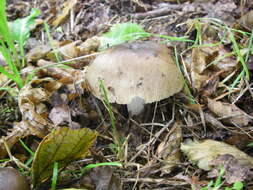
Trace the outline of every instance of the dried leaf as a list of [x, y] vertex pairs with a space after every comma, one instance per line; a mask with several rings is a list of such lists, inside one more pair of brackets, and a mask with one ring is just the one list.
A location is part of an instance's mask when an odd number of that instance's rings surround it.
[[73, 83], [77, 83], [81, 81], [84, 81], [84, 75], [82, 71], [71, 68], [70, 68], [54, 67], [51, 65], [55, 64], [54, 62], [46, 61], [42, 59], [37, 62], [38, 66], [46, 68], [42, 69], [40, 74], [44, 76], [50, 76], [55, 79], [57, 79], [66, 84], [66, 80], [67, 82], [67, 84]]
[[193, 85], [194, 88], [199, 90], [205, 82], [209, 77], [203, 73], [206, 67], [206, 59], [205, 61], [206, 54], [203, 52], [202, 52], [200, 48], [193, 48], [191, 57], [191, 61], [188, 62], [192, 63], [190, 65], [190, 69], [191, 77]]
[[100, 44], [100, 38], [96, 36], [95, 36], [91, 38], [89, 38], [78, 46], [81, 55], [85, 55], [89, 54], [93, 52], [96, 52]]
[[212, 166], [212, 161], [218, 157], [220, 155], [228, 154], [232, 155], [237, 159], [240, 164], [245, 165], [252, 165], [253, 163], [253, 158], [249, 156], [245, 153], [232, 146], [225, 143], [209, 139], [205, 140], [201, 142], [197, 141], [193, 141], [189, 139], [188, 139], [183, 143], [181, 145], [181, 149], [191, 162], [197, 164], [199, 168], [206, 170], [210, 170]]
[[63, 6], [64, 6], [64, 7], [61, 14], [57, 16], [57, 18], [53, 21], [52, 25], [53, 23], [53, 27], [54, 25], [55, 27], [60, 25], [65, 19], [68, 15], [70, 11], [75, 5], [77, 2], [77, 0], [67, 0], [69, 1], [65, 2]]
[[233, 156], [229, 154], [225, 154], [219, 156], [212, 161], [212, 166], [216, 168], [212, 169], [208, 174], [208, 177], [212, 177], [211, 178], [219, 176], [220, 170], [220, 166], [223, 166], [225, 171], [223, 178], [225, 178], [226, 182], [230, 184], [234, 183], [238, 181], [242, 181], [251, 180], [253, 176], [253, 173], [249, 170], [253, 167], [251, 165], [247, 165], [247, 166], [240, 164], [237, 159]]
[[239, 24], [241, 25], [250, 31], [253, 29], [253, 10], [250, 11], [244, 15], [239, 19]]
[[228, 118], [224, 121], [237, 125], [241, 127], [244, 126], [245, 126], [249, 123], [250, 119], [245, 112], [240, 109], [236, 106], [234, 104], [224, 103], [220, 101], [216, 101], [211, 99], [208, 99], [208, 108], [213, 112], [220, 117], [223, 117]]
[[18, 102], [19, 102], [19, 107], [24, 119], [30, 122], [30, 124], [36, 127], [40, 130], [46, 130], [49, 128], [53, 128], [53, 125], [49, 121], [47, 118], [48, 112], [48, 110], [44, 102], [48, 102], [50, 97], [52, 93], [61, 87], [63, 85], [59, 82], [58, 82], [51, 78], [44, 78], [42, 79], [35, 79], [31, 81], [25, 86], [21, 89]]
[[78, 43], [80, 43], [80, 41], [74, 41], [76, 42], [72, 42], [64, 45], [58, 48], [57, 49], [57, 50], [52, 51], [47, 54], [47, 59], [48, 57], [51, 61], [56, 62], [57, 60], [57, 58], [55, 56], [56, 51], [58, 55], [64, 60], [66, 60], [78, 57], [80, 53], [80, 51], [78, 47], [77, 46]]
[[67, 122], [71, 121], [71, 118], [70, 111], [67, 105], [63, 104], [62, 105], [56, 106], [50, 111], [49, 116], [50, 120], [53, 122], [55, 126], [62, 125], [64, 125], [66, 121]]
[[51, 49], [51, 47], [47, 45], [39, 45], [33, 48], [26, 54], [27, 60], [29, 62], [35, 62], [39, 60], [40, 59], [44, 58], [46, 55]]
[[33, 185], [36, 185], [41, 182], [47, 179], [52, 175], [53, 165], [56, 162], [58, 162], [60, 168], [64, 167], [74, 160], [79, 158], [84, 157], [88, 154], [88, 150], [92, 145], [96, 139], [97, 133], [87, 128], [80, 129], [74, 130], [64, 127], [58, 129], [53, 131], [43, 139], [38, 148], [35, 154], [35, 157], [32, 166]]
[[8, 133], [7, 136], [2, 136], [0, 140], [0, 158], [4, 158], [6, 156], [7, 152], [4, 145], [4, 141], [6, 142], [10, 150], [20, 138], [22, 138], [26, 137], [30, 135], [36, 136], [42, 138], [46, 135], [45, 131], [40, 130], [37, 128], [33, 126], [27, 121], [22, 121], [20, 122], [15, 124], [11, 131], [11, 132]]

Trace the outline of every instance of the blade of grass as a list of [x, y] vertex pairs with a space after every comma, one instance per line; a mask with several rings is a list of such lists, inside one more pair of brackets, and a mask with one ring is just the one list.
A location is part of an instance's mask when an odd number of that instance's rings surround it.
[[0, 50], [8, 65], [10, 70], [13, 72], [11, 73], [7, 72], [4, 67], [1, 67], [0, 72], [1, 72], [7, 76], [9, 78], [14, 81], [15, 81], [19, 88], [22, 88], [23, 86], [23, 82], [21, 78], [20, 74], [16, 65], [20, 65], [20, 63], [18, 55], [16, 49], [14, 45], [14, 41], [13, 40], [8, 26], [6, 12], [5, 13], [6, 6], [6, 2], [5, 0], [1, 0], [0, 3], [0, 46], [1, 44]]
[[119, 162], [106, 162], [102, 163], [90, 164], [86, 166], [81, 169], [81, 174], [83, 174], [92, 169], [93, 168], [101, 166], [117, 166], [122, 167], [122, 164]]
[[243, 70], [245, 73], [246, 80], [249, 80], [249, 71], [245, 61], [242, 55], [238, 45], [234, 37], [234, 35], [231, 31], [230, 28], [227, 28], [227, 29], [229, 33], [229, 37], [231, 41], [233, 46], [232, 46], [241, 64], [243, 68]]
[[[194, 99], [193, 95], [192, 95], [189, 87], [187, 83], [187, 82], [183, 76], [184, 83], [184, 90], [191, 104], [196, 104], [196, 101]], [[180, 67], [179, 62], [178, 54], [176, 46], [174, 46], [174, 53], [177, 67], [181, 73], [182, 77], [183, 75]]]
[[36, 154], [23, 142], [20, 138], [19, 141], [21, 144], [25, 149], [31, 156], [34, 156]]
[[115, 145], [116, 145], [117, 156], [121, 161], [123, 158], [123, 144], [118, 133], [118, 132], [116, 128], [116, 119], [112, 110], [112, 107], [109, 101], [106, 89], [105, 88], [101, 79], [99, 80], [100, 84], [100, 88], [102, 91], [104, 98], [103, 103], [107, 110], [109, 114], [110, 120], [111, 121], [113, 137]]
[[51, 186], [51, 190], [56, 190], [57, 181], [58, 175], [58, 162], [55, 162], [53, 166], [53, 173]]
[[57, 61], [58, 62], [62, 61], [61, 60], [61, 58], [55, 46], [54, 46], [52, 37], [50, 33], [50, 29], [48, 24], [45, 22], [43, 22], [46, 33], [49, 40], [50, 45], [52, 48]]

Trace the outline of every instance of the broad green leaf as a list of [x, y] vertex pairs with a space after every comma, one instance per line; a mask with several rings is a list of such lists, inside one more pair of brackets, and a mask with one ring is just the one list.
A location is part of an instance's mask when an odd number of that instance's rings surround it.
[[138, 39], [141, 38], [150, 36], [151, 34], [148, 33], [144, 31], [144, 29], [139, 25], [135, 23], [128, 22], [126, 23], [116, 24], [111, 27], [109, 32], [105, 33], [101, 38], [101, 42], [100, 49], [104, 49], [111, 46], [117, 45], [123, 43], [127, 41], [133, 41]]
[[31, 28], [35, 23], [35, 18], [39, 16], [40, 14], [40, 10], [38, 9], [32, 9], [32, 11], [30, 15], [24, 18], [15, 20], [10, 26], [11, 26], [11, 33], [14, 40], [19, 44], [20, 48], [22, 47], [20, 46], [24, 46], [25, 41], [29, 38], [30, 34], [30, 30]]
[[36, 187], [40, 182], [47, 180], [52, 174], [53, 170], [53, 166], [56, 161], [59, 165], [59, 169], [65, 167], [71, 162], [79, 158], [86, 156], [90, 147], [91, 147], [97, 136], [97, 132], [91, 130], [86, 128], [73, 130], [66, 127], [63, 127], [53, 131], [43, 139], [38, 148], [35, 154], [34, 160], [32, 166], [32, 171], [33, 183]]

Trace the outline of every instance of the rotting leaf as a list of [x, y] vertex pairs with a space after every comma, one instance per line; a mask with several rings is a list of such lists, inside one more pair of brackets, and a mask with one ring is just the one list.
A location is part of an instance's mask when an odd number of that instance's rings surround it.
[[253, 29], [253, 10], [250, 11], [244, 15], [239, 19], [239, 24], [241, 25], [250, 31]]
[[211, 99], [208, 99], [208, 108], [213, 112], [220, 117], [223, 117], [228, 118], [224, 121], [237, 125], [241, 127], [244, 126], [245, 126], [249, 123], [250, 119], [245, 112], [240, 109], [235, 105], [234, 104], [226, 103], [220, 101], [216, 101]]
[[225, 173], [223, 176], [224, 179], [225, 177], [226, 182], [230, 184], [234, 183], [238, 181], [242, 181], [251, 180], [253, 176], [253, 174], [250, 170], [253, 166], [251, 165], [247, 165], [247, 166], [240, 164], [236, 158], [232, 155], [228, 154], [223, 154], [225, 155], [221, 155], [214, 159], [211, 163], [214, 168], [208, 173], [208, 177], [212, 178], [215, 177], [219, 176], [220, 165], [221, 166], [223, 166], [225, 171]]
[[53, 107], [49, 114], [49, 116], [48, 116], [52, 122], [53, 122], [55, 126], [57, 126], [61, 124], [62, 125], [65, 123], [63, 122], [67, 122], [71, 121], [71, 118], [70, 111], [67, 105], [65, 104], [64, 104], [57, 106]]
[[[80, 51], [78, 47], [77, 46], [78, 43], [80, 43], [80, 41], [76, 41], [66, 44], [62, 45], [62, 46], [57, 48], [57, 54], [59, 54], [63, 60], [66, 60], [78, 57], [80, 53]], [[55, 52], [56, 54], [55, 50], [53, 51], [52, 51], [47, 54], [47, 58], [48, 58], [52, 61], [56, 62], [57, 60], [56, 56], [55, 58]]]
[[191, 75], [193, 86], [196, 89], [200, 89], [205, 81], [209, 78], [207, 75], [203, 74], [204, 71], [206, 67], [206, 59], [205, 61], [206, 54], [199, 49], [201, 48], [193, 48], [191, 57], [192, 59], [190, 67], [191, 72]]
[[7, 152], [4, 145], [4, 141], [5, 141], [9, 148], [10, 150], [20, 138], [23, 138], [31, 135], [36, 136], [42, 138], [46, 135], [44, 131], [38, 130], [40, 129], [33, 126], [27, 121], [26, 122], [25, 120], [18, 123], [15, 123], [13, 129], [12, 128], [11, 132], [7, 133], [7, 136], [2, 136], [0, 140], [0, 158], [4, 158], [6, 156]]
[[47, 45], [39, 45], [33, 48], [26, 54], [27, 60], [29, 62], [35, 62], [39, 60], [40, 59], [44, 58], [46, 55], [51, 49], [51, 47]]
[[48, 77], [49, 78], [38, 79], [34, 79], [22, 88], [19, 94], [19, 107], [24, 119], [30, 122], [30, 124], [36, 127], [40, 130], [46, 130], [49, 128], [53, 128], [52, 124], [48, 121], [47, 116], [48, 110], [45, 104], [44, 103], [49, 100], [50, 95], [55, 91], [61, 87], [62, 85], [61, 83], [53, 79]]
[[253, 158], [249, 156], [245, 153], [232, 146], [225, 143], [209, 139], [205, 140], [201, 142], [197, 141], [198, 140], [192, 141], [191, 139], [187, 139], [184, 143], [181, 144], [181, 149], [183, 152], [188, 158], [192, 163], [197, 163], [198, 167], [204, 170], [210, 170], [212, 167], [212, 161], [218, 157], [220, 155], [228, 154], [232, 155], [237, 159], [240, 164], [245, 165], [252, 165], [253, 163]]
[[84, 157], [88, 154], [88, 150], [94, 142], [97, 136], [97, 132], [91, 130], [87, 128], [73, 130], [67, 127], [63, 127], [53, 131], [43, 139], [38, 148], [35, 154], [35, 157], [32, 166], [32, 171], [33, 183], [36, 187], [40, 182], [47, 180], [52, 174], [53, 168], [53, 163], [58, 162], [60, 168], [67, 166], [71, 162], [79, 158]]

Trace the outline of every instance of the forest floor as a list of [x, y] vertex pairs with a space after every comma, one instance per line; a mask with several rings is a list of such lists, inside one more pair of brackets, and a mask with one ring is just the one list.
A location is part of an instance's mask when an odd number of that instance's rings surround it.
[[[62, 189], [67, 188], [97, 190], [167, 190], [192, 189], [196, 190], [215, 189], [252, 189], [253, 147], [253, 97], [252, 82], [253, 60], [253, 1], [248, 0], [81, 0], [9, 0], [6, 4], [6, 14], [9, 30], [5, 30], [6, 26], [0, 23], [0, 166], [15, 168], [26, 177], [27, 182], [32, 189]], [[146, 104], [141, 114], [133, 116], [128, 113], [127, 106], [110, 102], [106, 97], [111, 89], [105, 85], [104, 100], [99, 100], [90, 89], [86, 80], [86, 69], [101, 52], [109, 46], [135, 40], [142, 41], [151, 41], [166, 45], [182, 76], [184, 86], [181, 91], [172, 96], [157, 102]], [[2, 46], [12, 47], [9, 39], [14, 40], [14, 48], [9, 55]], [[0, 7], [0, 17], [5, 14], [4, 8]], [[109, 43], [102, 47], [103, 40]], [[6, 54], [11, 57], [8, 63]], [[8, 37], [5, 32], [11, 32]]]

